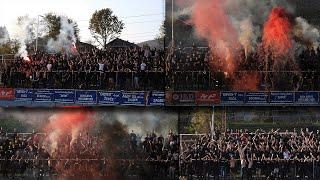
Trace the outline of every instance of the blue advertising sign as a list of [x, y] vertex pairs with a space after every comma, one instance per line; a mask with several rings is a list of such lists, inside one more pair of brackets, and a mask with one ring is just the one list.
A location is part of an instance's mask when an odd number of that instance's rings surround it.
[[52, 90], [34, 90], [34, 101], [37, 102], [53, 102], [54, 100], [54, 91]]
[[300, 104], [318, 104], [319, 102], [319, 93], [317, 92], [296, 92], [295, 95], [295, 103]]
[[146, 104], [145, 97], [145, 92], [122, 92], [122, 105], [144, 105]]
[[221, 103], [224, 104], [243, 104], [245, 100], [245, 93], [243, 92], [221, 92]]
[[270, 95], [270, 103], [273, 104], [293, 104], [294, 102], [294, 93], [292, 92], [271, 92]]
[[148, 100], [148, 105], [153, 106], [164, 106], [165, 104], [165, 92], [150, 92]]
[[108, 105], [120, 105], [121, 103], [122, 93], [118, 91], [112, 92], [99, 91], [98, 94], [98, 102], [99, 104]]
[[73, 90], [54, 90], [54, 101], [58, 103], [74, 103], [75, 101], [75, 91]]
[[97, 91], [78, 91], [77, 89], [76, 94], [76, 103], [83, 104], [96, 104], [97, 102]]
[[269, 102], [269, 97], [268, 93], [264, 92], [247, 92], [245, 98], [246, 105], [247, 104], [268, 104]]
[[25, 89], [15, 89], [15, 101], [32, 101], [33, 99], [33, 90]]

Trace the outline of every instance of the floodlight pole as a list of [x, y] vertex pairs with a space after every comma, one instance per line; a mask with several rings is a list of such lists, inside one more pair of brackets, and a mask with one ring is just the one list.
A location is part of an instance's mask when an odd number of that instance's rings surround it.
[[213, 138], [215, 134], [215, 125], [214, 127], [215, 119], [215, 106], [212, 106], [212, 110], [211, 123], [211, 137], [213, 141]]
[[174, 0], [172, 0], [172, 2], [171, 6], [172, 4], [171, 9], [171, 22], [172, 30], [171, 34], [172, 32], [172, 38], [171, 36], [172, 40], [172, 44], [174, 41], [174, 19], [173, 14], [174, 16], [174, 9], [173, 11], [174, 5]]
[[40, 22], [39, 24], [40, 20], [39, 22], [39, 17], [45, 17], [41, 15], [38, 15], [37, 18], [37, 26], [36, 39], [36, 45], [35, 49], [37, 53], [38, 49], [38, 37], [39, 35], [38, 36], [39, 32], [39, 28]]

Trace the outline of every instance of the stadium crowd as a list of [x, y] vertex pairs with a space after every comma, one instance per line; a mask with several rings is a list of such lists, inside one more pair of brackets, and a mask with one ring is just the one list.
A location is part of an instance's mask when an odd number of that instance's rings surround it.
[[215, 179], [231, 177], [237, 177], [241, 179], [253, 179], [257, 178], [274, 179], [299, 178], [303, 179], [307, 178], [311, 179], [320, 175], [320, 131], [313, 132], [307, 129], [295, 130], [291, 132], [287, 130], [283, 132], [272, 130], [267, 132], [259, 129], [254, 132], [249, 132], [246, 130], [238, 130], [234, 132], [229, 130], [225, 133], [216, 132], [213, 136], [205, 135], [190, 142], [183, 142], [181, 153], [181, 175], [190, 178], [195, 177], [202, 178], [206, 178], [210, 177]]
[[65, 137], [62, 141], [58, 143], [56, 148], [49, 148], [46, 142], [50, 137], [45, 134], [39, 133], [7, 133], [1, 127], [0, 138], [0, 177], [5, 178], [22, 178], [27, 177], [40, 178], [57, 176], [70, 177], [78, 176], [81, 177], [109, 177], [122, 179], [126, 177], [166, 177], [169, 179], [176, 179], [178, 174], [178, 137], [171, 132], [169, 132], [167, 137], [157, 136], [153, 133], [152, 135], [148, 135], [142, 142], [137, 135], [133, 132], [129, 134], [125, 144], [130, 144], [130, 148], [118, 150], [121, 155], [126, 154], [123, 159], [116, 158], [105, 156], [103, 149], [104, 139], [99, 135], [91, 135], [87, 133], [80, 134], [74, 141], [71, 141], [71, 135]]
[[[244, 51], [239, 50], [240, 52], [236, 58], [235, 65], [237, 68], [234, 77], [239, 80], [249, 73], [256, 73], [259, 75], [258, 90], [265, 90], [267, 85], [269, 89], [280, 90], [299, 90], [303, 91], [314, 90], [319, 90], [320, 74], [320, 47], [315, 50], [313, 49], [299, 50], [299, 54], [295, 56], [294, 60], [291, 59], [283, 60], [285, 69], [275, 69], [279, 67], [271, 65], [272, 61], [269, 56], [268, 65], [265, 59], [266, 55], [262, 53], [254, 52], [246, 55]], [[223, 62], [206, 47], [177, 47], [173, 49], [168, 49], [167, 66], [167, 70], [169, 78], [168, 87], [172, 89], [179, 90], [232, 90], [233, 86], [232, 86], [234, 79], [230, 79], [228, 74], [223, 71]], [[210, 59], [216, 59], [213, 61]]]
[[6, 61], [2, 62], [1, 75], [1, 81], [5, 87], [26, 88], [85, 89], [131, 90], [158, 90], [163, 89], [164, 79], [164, 51], [157, 49], [151, 49], [147, 47], [142, 48], [136, 47], [110, 48], [109, 49], [103, 50], [85, 48], [78, 51], [76, 55], [69, 55], [62, 53], [51, 54], [39, 51], [29, 55], [30, 61], [26, 61], [19, 57], [12, 61]]

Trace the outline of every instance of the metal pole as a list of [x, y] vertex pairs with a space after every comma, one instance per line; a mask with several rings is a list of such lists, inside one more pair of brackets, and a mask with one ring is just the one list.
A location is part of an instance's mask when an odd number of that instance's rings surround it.
[[171, 24], [172, 28], [172, 33], [171, 31], [172, 34], [172, 38], [171, 36], [172, 40], [172, 44], [174, 41], [174, 20], [173, 22], [174, 18], [173, 16], [174, 12], [174, 9], [173, 11], [174, 5], [174, 0], [172, 0], [172, 4], [171, 9], [172, 7], [171, 12], [171, 22], [172, 20]]
[[215, 125], [214, 127], [215, 119], [215, 106], [213, 106], [212, 109], [211, 126], [211, 137], [213, 141], [213, 137], [215, 134], [215, 129], [214, 131]]
[[36, 39], [36, 53], [38, 50], [38, 40], [39, 26], [39, 16], [41, 15], [38, 15], [37, 19], [38, 17], [37, 22], [37, 26]]

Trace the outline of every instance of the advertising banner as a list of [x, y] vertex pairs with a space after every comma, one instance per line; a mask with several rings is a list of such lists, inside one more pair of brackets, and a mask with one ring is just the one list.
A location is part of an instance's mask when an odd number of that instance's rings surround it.
[[15, 90], [12, 88], [0, 88], [0, 100], [14, 100], [15, 96]]
[[148, 105], [153, 106], [164, 106], [165, 104], [165, 92], [150, 92], [149, 94], [148, 101]]
[[122, 92], [122, 105], [146, 105], [146, 92]]
[[54, 100], [54, 91], [52, 90], [34, 90], [34, 98], [33, 98], [35, 102], [53, 102]]
[[245, 96], [245, 103], [248, 104], [253, 104], [257, 105], [262, 104], [260, 105], [267, 104], [269, 103], [269, 93], [263, 92], [247, 92]]
[[15, 101], [33, 101], [33, 90], [25, 89], [15, 89]]
[[295, 95], [295, 103], [298, 104], [307, 104], [305, 105], [318, 104], [319, 102], [319, 93], [317, 92], [296, 92]]
[[121, 103], [122, 93], [118, 91], [110, 92], [112, 91], [99, 91], [98, 94], [98, 103], [104, 105], [120, 105]]
[[220, 99], [220, 93], [216, 91], [200, 91], [196, 93], [196, 104], [201, 105], [211, 105], [220, 104], [221, 100]]
[[97, 91], [81, 91], [77, 90], [76, 93], [76, 103], [83, 104], [96, 104], [97, 102]]
[[245, 93], [243, 92], [222, 92], [221, 95], [221, 103], [224, 104], [244, 104], [245, 98]]
[[75, 91], [73, 90], [54, 90], [54, 101], [58, 103], [75, 103]]
[[270, 95], [270, 103], [273, 104], [293, 104], [294, 102], [294, 93], [292, 92], [271, 92]]
[[166, 94], [166, 99], [168, 99], [168, 104], [177, 105], [194, 105], [196, 97], [195, 96], [195, 92], [171, 92], [170, 94]]

